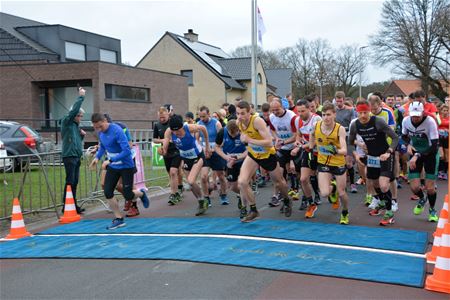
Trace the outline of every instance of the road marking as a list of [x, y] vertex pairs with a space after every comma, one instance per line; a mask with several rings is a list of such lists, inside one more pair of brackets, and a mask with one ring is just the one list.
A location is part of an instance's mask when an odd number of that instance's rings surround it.
[[389, 250], [372, 248], [353, 246], [332, 244], [328, 243], [301, 241], [290, 240], [274, 238], [257, 237], [238, 235], [205, 234], [162, 234], [140, 233], [123, 233], [101, 234], [91, 233], [93, 234], [40, 234], [34, 236], [45, 237], [66, 237], [75, 236], [79, 237], [102, 236], [126, 236], [149, 237], [195, 237], [214, 238], [237, 239], [259, 241], [275, 242], [289, 244], [300, 245], [317, 246], [341, 249], [345, 249], [371, 252], [397, 255], [421, 258], [425, 258], [425, 254], [412, 253], [400, 251]]

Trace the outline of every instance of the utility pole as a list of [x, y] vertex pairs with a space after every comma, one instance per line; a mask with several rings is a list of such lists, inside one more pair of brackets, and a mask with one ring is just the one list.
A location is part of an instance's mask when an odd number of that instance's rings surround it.
[[359, 99], [363, 98], [362, 97], [362, 75], [363, 71], [362, 62], [362, 50], [368, 47], [369, 46], [361, 46], [359, 49], [359, 58], [361, 65], [360, 71], [359, 74]]

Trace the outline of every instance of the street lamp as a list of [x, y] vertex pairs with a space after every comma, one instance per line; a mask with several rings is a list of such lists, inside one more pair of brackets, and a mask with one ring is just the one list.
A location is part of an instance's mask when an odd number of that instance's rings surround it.
[[362, 50], [366, 48], [368, 48], [368, 46], [361, 46], [359, 49], [359, 59], [361, 63], [361, 66], [359, 74], [359, 99], [361, 99], [362, 95], [362, 74], [363, 70], [362, 63]]

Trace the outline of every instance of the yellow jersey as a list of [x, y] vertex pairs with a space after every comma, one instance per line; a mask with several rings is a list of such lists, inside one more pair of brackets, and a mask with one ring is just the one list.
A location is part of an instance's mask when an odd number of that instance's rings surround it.
[[[274, 146], [268, 147], [266, 147], [249, 143], [246, 147], [248, 151], [254, 158], [259, 159], [265, 159], [269, 157], [271, 155], [276, 153]], [[263, 138], [257, 130], [255, 129], [253, 124], [255, 119], [256, 119], [257, 115], [251, 115], [249, 123], [246, 129], [244, 129], [241, 123], [238, 124], [241, 133], [248, 135], [251, 138], [257, 140], [263, 140]]]
[[346, 163], [345, 160], [345, 156], [341, 154], [335, 154], [335, 149], [340, 149], [339, 134], [340, 124], [336, 123], [332, 131], [328, 136], [324, 134], [321, 129], [321, 125], [323, 121], [317, 121], [314, 132], [315, 138], [316, 143], [318, 151], [318, 163], [329, 166], [343, 167]]

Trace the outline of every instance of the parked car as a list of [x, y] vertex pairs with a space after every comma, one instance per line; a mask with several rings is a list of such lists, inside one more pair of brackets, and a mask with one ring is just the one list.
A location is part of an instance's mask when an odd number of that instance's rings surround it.
[[0, 139], [0, 172], [6, 172], [10, 171], [12, 164], [11, 159], [7, 159], [8, 155], [4, 144]]
[[[0, 138], [3, 142], [8, 156], [22, 155], [39, 154], [43, 140], [40, 134], [28, 126], [26, 125], [15, 122], [4, 121], [0, 121]], [[14, 159], [14, 166], [16, 170], [20, 170], [21, 163], [25, 159]]]

